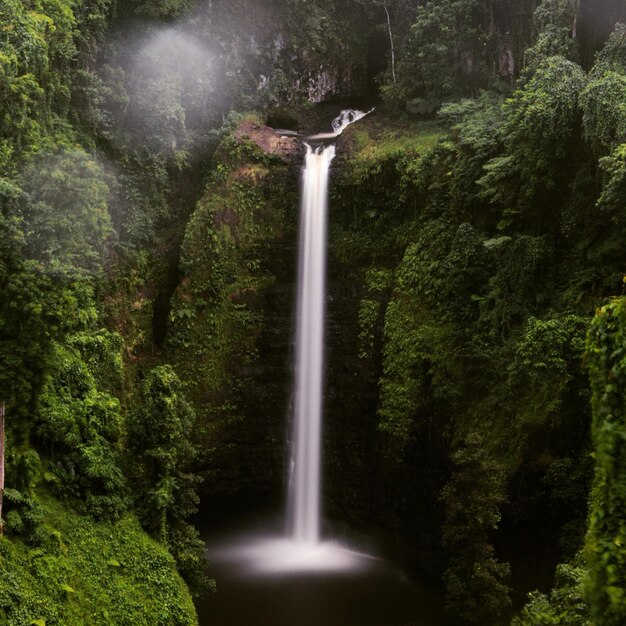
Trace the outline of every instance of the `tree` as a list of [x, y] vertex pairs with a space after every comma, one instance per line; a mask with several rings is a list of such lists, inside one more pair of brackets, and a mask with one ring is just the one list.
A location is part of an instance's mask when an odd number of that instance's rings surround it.
[[187, 505], [183, 511], [179, 506], [184, 502], [194, 503], [195, 497], [190, 497], [186, 489], [196, 482], [186, 471], [195, 455], [195, 451], [189, 439], [195, 416], [193, 409], [183, 396], [181, 382], [171, 366], [165, 365], [152, 369], [141, 386], [142, 405], [129, 419], [129, 449], [138, 455], [138, 476], [143, 494], [139, 499], [145, 525], [166, 544], [168, 539], [170, 521], [185, 517], [192, 512]]
[[503, 104], [504, 120], [501, 132], [504, 139], [504, 153], [488, 161], [484, 167], [485, 173], [477, 182], [483, 190], [483, 197], [500, 205], [504, 210], [501, 229], [515, 223], [534, 232], [545, 232], [559, 227], [558, 213], [563, 205], [563, 189], [567, 188], [571, 175], [571, 154], [575, 149], [580, 136], [580, 118], [579, 95], [585, 85], [585, 76], [580, 66], [560, 56], [553, 56], [542, 62], [531, 77]]
[[572, 564], [559, 564], [556, 569], [555, 588], [548, 594], [544, 594], [537, 591], [531, 592], [528, 596], [528, 601], [519, 617], [514, 618], [511, 626], [591, 626], [589, 607], [584, 597], [584, 588], [588, 580], [588, 576], [583, 557], [579, 553]]
[[[105, 390], [108, 381], [122, 376], [120, 337], [101, 329], [97, 331], [91, 328], [65, 338], [64, 345], [54, 344], [53, 363], [45, 388], [39, 400], [36, 415], [35, 431], [40, 449], [44, 448], [52, 464], [49, 473], [55, 476], [54, 488], [61, 496], [81, 499], [79, 506], [95, 517], [116, 518], [126, 509], [128, 502], [125, 479], [122, 472], [121, 455], [122, 414], [119, 400]], [[107, 353], [97, 350], [100, 342], [105, 342]], [[105, 376], [102, 371], [104, 366], [109, 370]]]
[[417, 7], [411, 30], [403, 49], [403, 54], [397, 65], [397, 84], [387, 87], [388, 96], [402, 99], [418, 97], [440, 100], [457, 97], [465, 93], [474, 93], [486, 77], [486, 60], [484, 56], [486, 35], [480, 26], [486, 21], [485, 6], [478, 0], [452, 0], [436, 1], [431, 0]]
[[22, 209], [26, 195], [18, 186], [0, 178], [0, 291], [2, 295], [0, 302], [0, 402], [5, 414], [5, 437], [14, 436], [15, 443], [27, 441], [33, 425], [33, 416], [36, 405], [54, 361], [54, 342], [64, 337], [71, 329], [80, 327], [88, 316], [91, 292], [87, 285], [58, 268], [56, 272], [50, 272], [41, 263], [26, 257], [27, 239], [23, 229]]
[[76, 22], [71, 3], [66, 0], [50, 0], [44, 3], [26, 3], [20, 0], [4, 0], [0, 5], [0, 23], [4, 25], [0, 39], [0, 173], [4, 174], [16, 168], [19, 157], [36, 152], [40, 148], [44, 137], [51, 127], [56, 114], [66, 112], [71, 96], [71, 79], [69, 75], [72, 61], [76, 55], [74, 39]]
[[0, 178], [0, 286], [3, 296], [0, 304], [0, 402], [11, 421], [5, 425], [5, 433], [16, 437], [14, 443], [27, 442], [32, 426], [37, 402], [43, 391], [48, 376], [55, 366], [55, 344], [93, 320], [93, 291], [88, 274], [102, 272], [106, 243], [111, 233], [110, 220], [107, 210], [107, 187], [103, 179], [104, 175], [95, 162], [83, 150], [63, 148], [57, 151], [40, 153], [34, 163], [27, 169], [22, 187]]
[[594, 65], [589, 74], [590, 79], [588, 84], [581, 95], [581, 103], [583, 110], [583, 122], [586, 138], [597, 155], [604, 156], [619, 144], [626, 142], [626, 25], [618, 24], [603, 48], [598, 54]]
[[525, 54], [525, 75], [530, 74], [546, 59], [553, 56], [562, 56], [571, 61], [578, 61], [577, 27], [580, 10], [580, 0], [544, 0], [535, 11], [533, 19], [539, 34], [533, 46], [528, 49]]
[[493, 545], [489, 542], [489, 534], [496, 529], [500, 520], [500, 506], [505, 500], [505, 476], [503, 468], [488, 455], [483, 438], [478, 433], [470, 433], [452, 456], [455, 469], [448, 483], [442, 491], [441, 497], [445, 507], [445, 520], [443, 530], [443, 543], [450, 555], [449, 565], [444, 574], [448, 609], [466, 619], [479, 624], [492, 623], [510, 604], [509, 589], [505, 582], [510, 574], [510, 565], [497, 561]]
[[199, 539], [197, 531], [186, 522], [189, 516], [196, 512], [198, 497], [195, 490], [200, 480], [191, 470], [196, 451], [190, 440], [195, 414], [191, 406], [184, 397], [181, 382], [171, 366], [163, 365], [152, 369], [143, 382], [141, 388], [141, 406], [129, 416], [128, 429], [128, 447], [135, 460], [135, 471], [137, 503], [144, 526], [170, 548], [183, 575], [197, 594], [205, 591], [211, 584], [204, 573], [203, 543]]
[[626, 69], [621, 73], [609, 70], [596, 73], [581, 94], [581, 104], [583, 111], [583, 122], [586, 139], [596, 154], [604, 155], [609, 151], [619, 142], [626, 139]]
[[588, 597], [594, 622], [606, 626], [617, 626], [626, 623], [626, 526], [626, 448], [624, 444], [626, 437], [626, 298], [621, 298], [599, 309], [589, 330], [587, 341], [587, 354], [592, 393], [592, 438], [595, 454], [595, 474], [590, 501], [589, 524], [586, 541], [586, 555], [590, 573], [590, 582], [588, 586]]
[[109, 190], [106, 176], [97, 161], [80, 148], [60, 145], [39, 152], [33, 162], [25, 171], [23, 187], [28, 197], [22, 209], [26, 240], [25, 254], [44, 263], [47, 267], [98, 275], [102, 272], [108, 241], [113, 233], [108, 207]]

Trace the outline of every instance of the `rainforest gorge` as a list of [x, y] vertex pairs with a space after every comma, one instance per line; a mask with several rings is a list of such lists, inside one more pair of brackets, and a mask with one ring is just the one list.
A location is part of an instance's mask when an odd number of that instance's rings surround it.
[[338, 137], [329, 191], [324, 452], [324, 515], [377, 539], [408, 576], [434, 589], [453, 624], [615, 626], [626, 624], [626, 143], [626, 2], [618, 0], [0, 0], [0, 625], [197, 625], [195, 604], [220, 594], [200, 532], [230, 516], [282, 504], [292, 381], [299, 189], [304, 147], [296, 134], [323, 131], [344, 107], [376, 108]]

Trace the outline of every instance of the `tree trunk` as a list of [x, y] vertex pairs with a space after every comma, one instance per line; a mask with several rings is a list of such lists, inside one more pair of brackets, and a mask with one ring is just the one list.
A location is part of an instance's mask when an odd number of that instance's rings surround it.
[[0, 406], [0, 535], [4, 534], [3, 533], [4, 522], [2, 518], [2, 509], [5, 478], [5, 405], [3, 402]]
[[387, 20], [388, 31], [390, 43], [391, 55], [391, 64], [392, 78], [394, 83], [396, 83], [395, 64], [395, 52], [394, 43], [391, 26], [390, 16], [388, 8], [386, 3], [383, 3], [383, 7], [385, 11]]
[[491, 0], [489, 4], [490, 15], [489, 16], [489, 22], [488, 33], [489, 37], [493, 37], [495, 35], [496, 31], [495, 16], [494, 12], [493, 1]]

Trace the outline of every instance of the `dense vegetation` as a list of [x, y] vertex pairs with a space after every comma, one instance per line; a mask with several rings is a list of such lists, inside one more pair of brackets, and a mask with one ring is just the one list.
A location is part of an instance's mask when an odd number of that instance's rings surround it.
[[0, 624], [195, 624], [191, 598], [212, 589], [198, 533], [191, 523], [202, 495], [207, 516], [254, 497], [277, 498], [282, 489], [284, 415], [290, 396], [290, 343], [296, 237], [299, 152], [295, 142], [279, 143], [268, 126], [319, 130], [343, 102], [377, 101], [377, 111], [340, 139], [331, 192], [326, 459], [328, 511], [402, 544], [406, 568], [417, 577], [442, 580], [448, 612], [473, 624], [619, 624], [626, 622], [624, 303], [626, 188], [626, 8], [621, 0], [272, 0], [193, 2], [189, 0], [4, 0], [0, 5], [0, 427], [6, 439], [1, 476]]

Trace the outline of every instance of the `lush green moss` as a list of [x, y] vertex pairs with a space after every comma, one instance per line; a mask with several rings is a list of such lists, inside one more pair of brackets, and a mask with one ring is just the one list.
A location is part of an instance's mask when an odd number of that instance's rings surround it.
[[43, 509], [47, 539], [43, 546], [30, 546], [16, 538], [0, 537], [0, 623], [10, 626], [32, 624], [85, 626], [94, 624], [191, 626], [198, 623], [189, 593], [176, 571], [173, 559], [164, 547], [158, 544], [144, 533], [135, 517], [129, 514], [116, 522], [94, 522], [91, 518], [79, 516], [70, 508], [43, 494], [40, 501]]
[[[267, 154], [236, 130], [221, 143], [216, 153], [212, 180], [189, 221], [181, 251], [182, 279], [173, 297], [169, 320], [168, 351], [198, 414], [196, 429], [203, 450], [205, 467], [215, 468], [206, 484], [208, 490], [235, 491], [259, 483], [268, 488], [269, 474], [278, 471], [277, 463], [282, 456], [270, 426], [277, 419], [270, 403], [284, 401], [270, 388], [279, 381], [260, 382], [273, 366], [261, 359], [260, 354], [275, 331], [268, 326], [269, 315], [279, 324], [291, 319], [289, 305], [282, 311], [269, 306], [286, 274], [291, 280], [295, 251], [283, 242], [288, 232], [294, 239], [297, 210], [296, 179], [281, 158]], [[256, 453], [248, 459], [237, 445], [254, 445]], [[259, 465], [254, 470], [246, 465], [256, 454]], [[279, 332], [286, 343], [291, 328]], [[264, 405], [267, 415], [260, 413]]]

